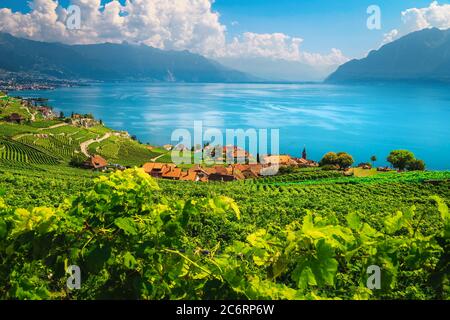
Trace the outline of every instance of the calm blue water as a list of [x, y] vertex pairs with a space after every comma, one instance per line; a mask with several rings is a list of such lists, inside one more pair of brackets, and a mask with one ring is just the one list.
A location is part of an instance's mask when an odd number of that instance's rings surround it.
[[56, 110], [66, 112], [92, 113], [112, 128], [126, 130], [135, 135], [142, 141], [161, 145], [170, 142], [172, 130], [179, 128], [192, 129], [194, 120], [202, 120], [205, 127], [224, 128], [280, 128], [280, 151], [298, 156], [305, 144], [310, 158], [318, 160], [328, 151], [345, 151], [351, 153], [357, 162], [369, 161], [370, 155], [376, 155], [379, 160], [378, 165], [385, 164], [386, 155], [393, 149], [408, 149], [414, 152], [418, 158], [424, 159], [429, 169], [450, 169], [450, 91], [448, 86], [426, 85], [342, 86], [317, 84], [167, 84], [119, 83], [95, 85], [88, 87], [59, 89], [50, 91], [12, 93], [28, 97], [47, 97]]

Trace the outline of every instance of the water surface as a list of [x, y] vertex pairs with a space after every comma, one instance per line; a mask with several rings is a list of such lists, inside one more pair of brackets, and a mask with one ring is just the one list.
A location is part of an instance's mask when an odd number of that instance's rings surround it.
[[450, 91], [448, 86], [430, 85], [402, 85], [340, 86], [320, 84], [171, 84], [117, 83], [113, 84], [102, 84], [76, 88], [63, 88], [51, 91], [12, 93], [28, 97], [45, 97], [50, 99], [50, 104], [57, 110], [68, 114], [72, 112], [92, 113], [114, 129], [126, 130], [135, 135], [142, 141], [161, 145], [170, 142], [172, 130], [179, 128], [192, 129], [194, 120], [203, 122], [204, 127], [243, 129], [280, 128], [280, 152], [298, 156], [305, 144], [308, 151], [308, 157], [317, 160], [328, 151], [345, 151], [351, 153], [357, 162], [368, 161], [373, 154], [379, 158], [378, 165], [384, 165], [387, 154], [394, 149], [408, 149], [414, 152], [418, 158], [424, 159], [429, 169], [450, 169], [450, 126]]

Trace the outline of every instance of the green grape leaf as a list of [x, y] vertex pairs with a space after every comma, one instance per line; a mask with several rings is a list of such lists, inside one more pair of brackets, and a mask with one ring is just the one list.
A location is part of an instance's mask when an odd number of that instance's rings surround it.
[[354, 230], [359, 230], [361, 229], [363, 225], [359, 216], [356, 212], [351, 212], [346, 216], [346, 220], [349, 227]]
[[123, 262], [125, 267], [129, 269], [133, 269], [135, 268], [137, 264], [137, 260], [135, 258], [130, 252], [126, 252], [123, 257]]
[[123, 230], [126, 234], [133, 235], [137, 235], [138, 233], [135, 222], [130, 218], [116, 218], [114, 222], [116, 226]]
[[303, 290], [310, 286], [334, 285], [335, 278], [338, 267], [338, 261], [334, 258], [335, 254], [333, 247], [323, 239], [322, 239], [317, 242], [315, 255], [309, 255], [300, 259], [292, 275], [293, 280], [297, 282], [298, 287]]
[[399, 211], [393, 215], [384, 219], [384, 226], [387, 233], [389, 234], [393, 234], [402, 229], [404, 220], [403, 217], [403, 213]]

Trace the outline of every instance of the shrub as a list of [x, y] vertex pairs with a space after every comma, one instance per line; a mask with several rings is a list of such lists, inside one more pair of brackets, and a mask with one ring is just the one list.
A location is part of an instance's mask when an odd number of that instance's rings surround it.
[[74, 153], [74, 154], [71, 158], [69, 165], [73, 167], [83, 167], [84, 163], [89, 159], [83, 154], [79, 153]]
[[424, 171], [426, 166], [425, 167], [425, 162], [422, 160], [417, 159], [413, 159], [407, 163], [406, 168], [409, 171]]

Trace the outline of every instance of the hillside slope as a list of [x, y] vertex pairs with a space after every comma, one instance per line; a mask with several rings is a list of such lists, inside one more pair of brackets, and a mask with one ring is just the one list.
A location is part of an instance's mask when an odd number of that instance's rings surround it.
[[329, 83], [363, 82], [382, 81], [442, 81], [446, 82], [450, 81], [450, 29], [446, 30], [441, 30], [434, 28], [411, 33], [395, 41], [385, 45], [378, 50], [371, 51], [367, 57], [363, 59], [350, 61], [342, 65], [332, 74], [325, 81]]
[[233, 70], [205, 57], [185, 51], [166, 51], [142, 45], [118, 44], [68, 45], [57, 43], [47, 43], [17, 38], [5, 33], [0, 33], [0, 70], [18, 73], [26, 73], [63, 79], [81, 79], [106, 81], [129, 80], [196, 82], [240, 82], [251, 81], [252, 77], [238, 71]]

